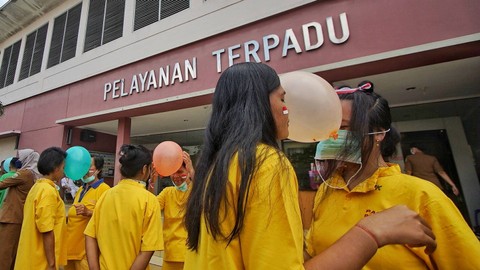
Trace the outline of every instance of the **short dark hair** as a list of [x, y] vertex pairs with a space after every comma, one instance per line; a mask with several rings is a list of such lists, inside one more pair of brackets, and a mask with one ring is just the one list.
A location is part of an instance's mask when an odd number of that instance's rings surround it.
[[119, 161], [121, 165], [120, 171], [122, 176], [127, 177], [133, 177], [138, 174], [139, 171], [142, 170], [143, 166], [152, 164], [152, 155], [150, 150], [145, 147], [141, 145], [131, 145], [127, 144], [122, 146], [119, 153], [120, 157]]
[[95, 167], [98, 171], [97, 177], [100, 178], [102, 177], [102, 172], [104, 165], [104, 158], [102, 156], [92, 155], [92, 156], [94, 163]]
[[411, 143], [409, 148], [413, 148], [414, 147], [422, 151], [424, 151], [424, 147], [419, 145], [418, 143], [414, 142], [415, 143]]
[[43, 175], [47, 175], [51, 173], [62, 164], [67, 156], [67, 154], [65, 151], [58, 147], [50, 147], [43, 151], [40, 155], [39, 160], [37, 165], [38, 169], [39, 172]]
[[17, 168], [15, 169], [20, 169], [22, 165], [21, 160], [20, 162], [19, 158], [15, 157], [13, 157], [10, 162], [9, 166], [12, 167]]

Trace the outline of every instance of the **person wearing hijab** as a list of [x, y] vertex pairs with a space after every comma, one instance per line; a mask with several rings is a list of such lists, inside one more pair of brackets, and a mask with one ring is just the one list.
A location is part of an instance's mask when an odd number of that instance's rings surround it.
[[0, 269], [10, 270], [14, 268], [15, 258], [23, 220], [23, 211], [26, 198], [29, 191], [40, 174], [37, 169], [37, 165], [39, 157], [38, 153], [31, 149], [22, 149], [18, 151], [18, 157], [23, 166], [11, 177], [6, 179], [0, 183], [0, 190], [9, 188], [2, 207], [0, 210], [0, 239], [2, 239], [2, 243], [0, 246]]
[[[18, 159], [18, 158], [15, 157], [11, 159], [9, 166], [9, 171], [4, 174], [0, 177], [0, 182], [1, 182], [6, 179], [11, 177], [16, 174], [17, 170], [21, 168], [21, 163]], [[8, 187], [7, 189], [0, 190], [0, 208], [2, 207], [3, 203], [8, 191]]]

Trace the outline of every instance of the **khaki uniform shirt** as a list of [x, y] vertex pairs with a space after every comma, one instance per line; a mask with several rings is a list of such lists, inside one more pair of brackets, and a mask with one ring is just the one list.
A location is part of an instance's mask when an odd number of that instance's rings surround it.
[[3, 205], [0, 211], [0, 223], [8, 223], [21, 224], [23, 220], [23, 211], [25, 202], [27, 195], [34, 183], [35, 177], [32, 171], [24, 169], [17, 171], [16, 175], [6, 179], [0, 183], [0, 189], [10, 188], [8, 192]]
[[440, 188], [443, 189], [443, 187], [438, 178], [436, 173], [444, 171], [444, 170], [438, 161], [436, 157], [428, 155], [421, 153], [416, 153], [415, 155], [411, 155], [407, 156], [405, 164], [405, 169], [407, 172], [411, 171], [413, 176], [432, 182]]

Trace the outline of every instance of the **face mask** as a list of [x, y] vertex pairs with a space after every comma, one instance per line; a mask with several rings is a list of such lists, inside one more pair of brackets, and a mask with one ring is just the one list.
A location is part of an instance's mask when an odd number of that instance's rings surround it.
[[346, 130], [338, 130], [338, 138], [330, 138], [326, 140], [322, 141], [317, 144], [316, 153], [314, 158], [317, 160], [339, 160], [343, 161], [357, 164], [361, 164], [361, 152], [359, 148], [355, 153], [351, 153], [347, 156], [340, 156], [340, 154], [343, 150], [345, 146], [346, 138], [350, 132]]
[[184, 181], [180, 186], [176, 186], [174, 182], [174, 184], [175, 188], [180, 191], [182, 192], [186, 192], [188, 190], [188, 186], [186, 181]]
[[[324, 141], [319, 142], [317, 145], [315, 157], [316, 162], [315, 163], [317, 171], [317, 175], [321, 178], [324, 184], [331, 188], [336, 189], [342, 189], [347, 186], [354, 177], [361, 171], [362, 167], [361, 156], [361, 152], [359, 148], [355, 153], [351, 153], [347, 156], [340, 156], [345, 146], [346, 138], [350, 132], [346, 130], [338, 130], [338, 138], [330, 138]], [[356, 173], [346, 181], [345, 185], [341, 186], [334, 186], [330, 184], [324, 179], [325, 169], [323, 162], [320, 162], [323, 160], [338, 160], [353, 163], [361, 165], [360, 166]]]
[[83, 183], [89, 183], [95, 180], [95, 176], [96, 170], [91, 176], [84, 178], [81, 179]]
[[81, 179], [83, 183], [88, 183], [92, 182], [95, 178], [95, 175], [94, 175], [84, 178]]

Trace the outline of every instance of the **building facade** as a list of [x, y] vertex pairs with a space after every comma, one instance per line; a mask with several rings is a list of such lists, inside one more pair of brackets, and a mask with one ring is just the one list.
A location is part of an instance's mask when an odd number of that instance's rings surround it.
[[[354, 86], [365, 78], [373, 81], [379, 93], [390, 101], [395, 125], [402, 134], [403, 140], [393, 161], [402, 165], [409, 142], [419, 141], [430, 147], [463, 192], [457, 203], [472, 225], [475, 221], [475, 210], [480, 208], [480, 187], [478, 174], [480, 157], [480, 86], [480, 17], [476, 14], [480, 7], [480, 2], [473, 0], [415, 1], [331, 0], [320, 1], [256, 0], [154, 0], [150, 1], [134, 0], [19, 0], [7, 2], [0, 11], [0, 60], [0, 99], [6, 109], [0, 120], [0, 159], [15, 156], [16, 149], [29, 148], [41, 151], [50, 146], [70, 147], [78, 144], [106, 157], [107, 163], [106, 175], [112, 183], [119, 180], [115, 154], [123, 143], [140, 143], [152, 149], [163, 140], [175, 140], [194, 155], [201, 149], [203, 130], [208, 119], [212, 94], [221, 72], [234, 63], [248, 61], [265, 62], [280, 74], [297, 70], [309, 71], [322, 77], [334, 85], [347, 84]], [[301, 180], [301, 188], [309, 189], [307, 173], [314, 146], [285, 141], [282, 147], [292, 159]]]

